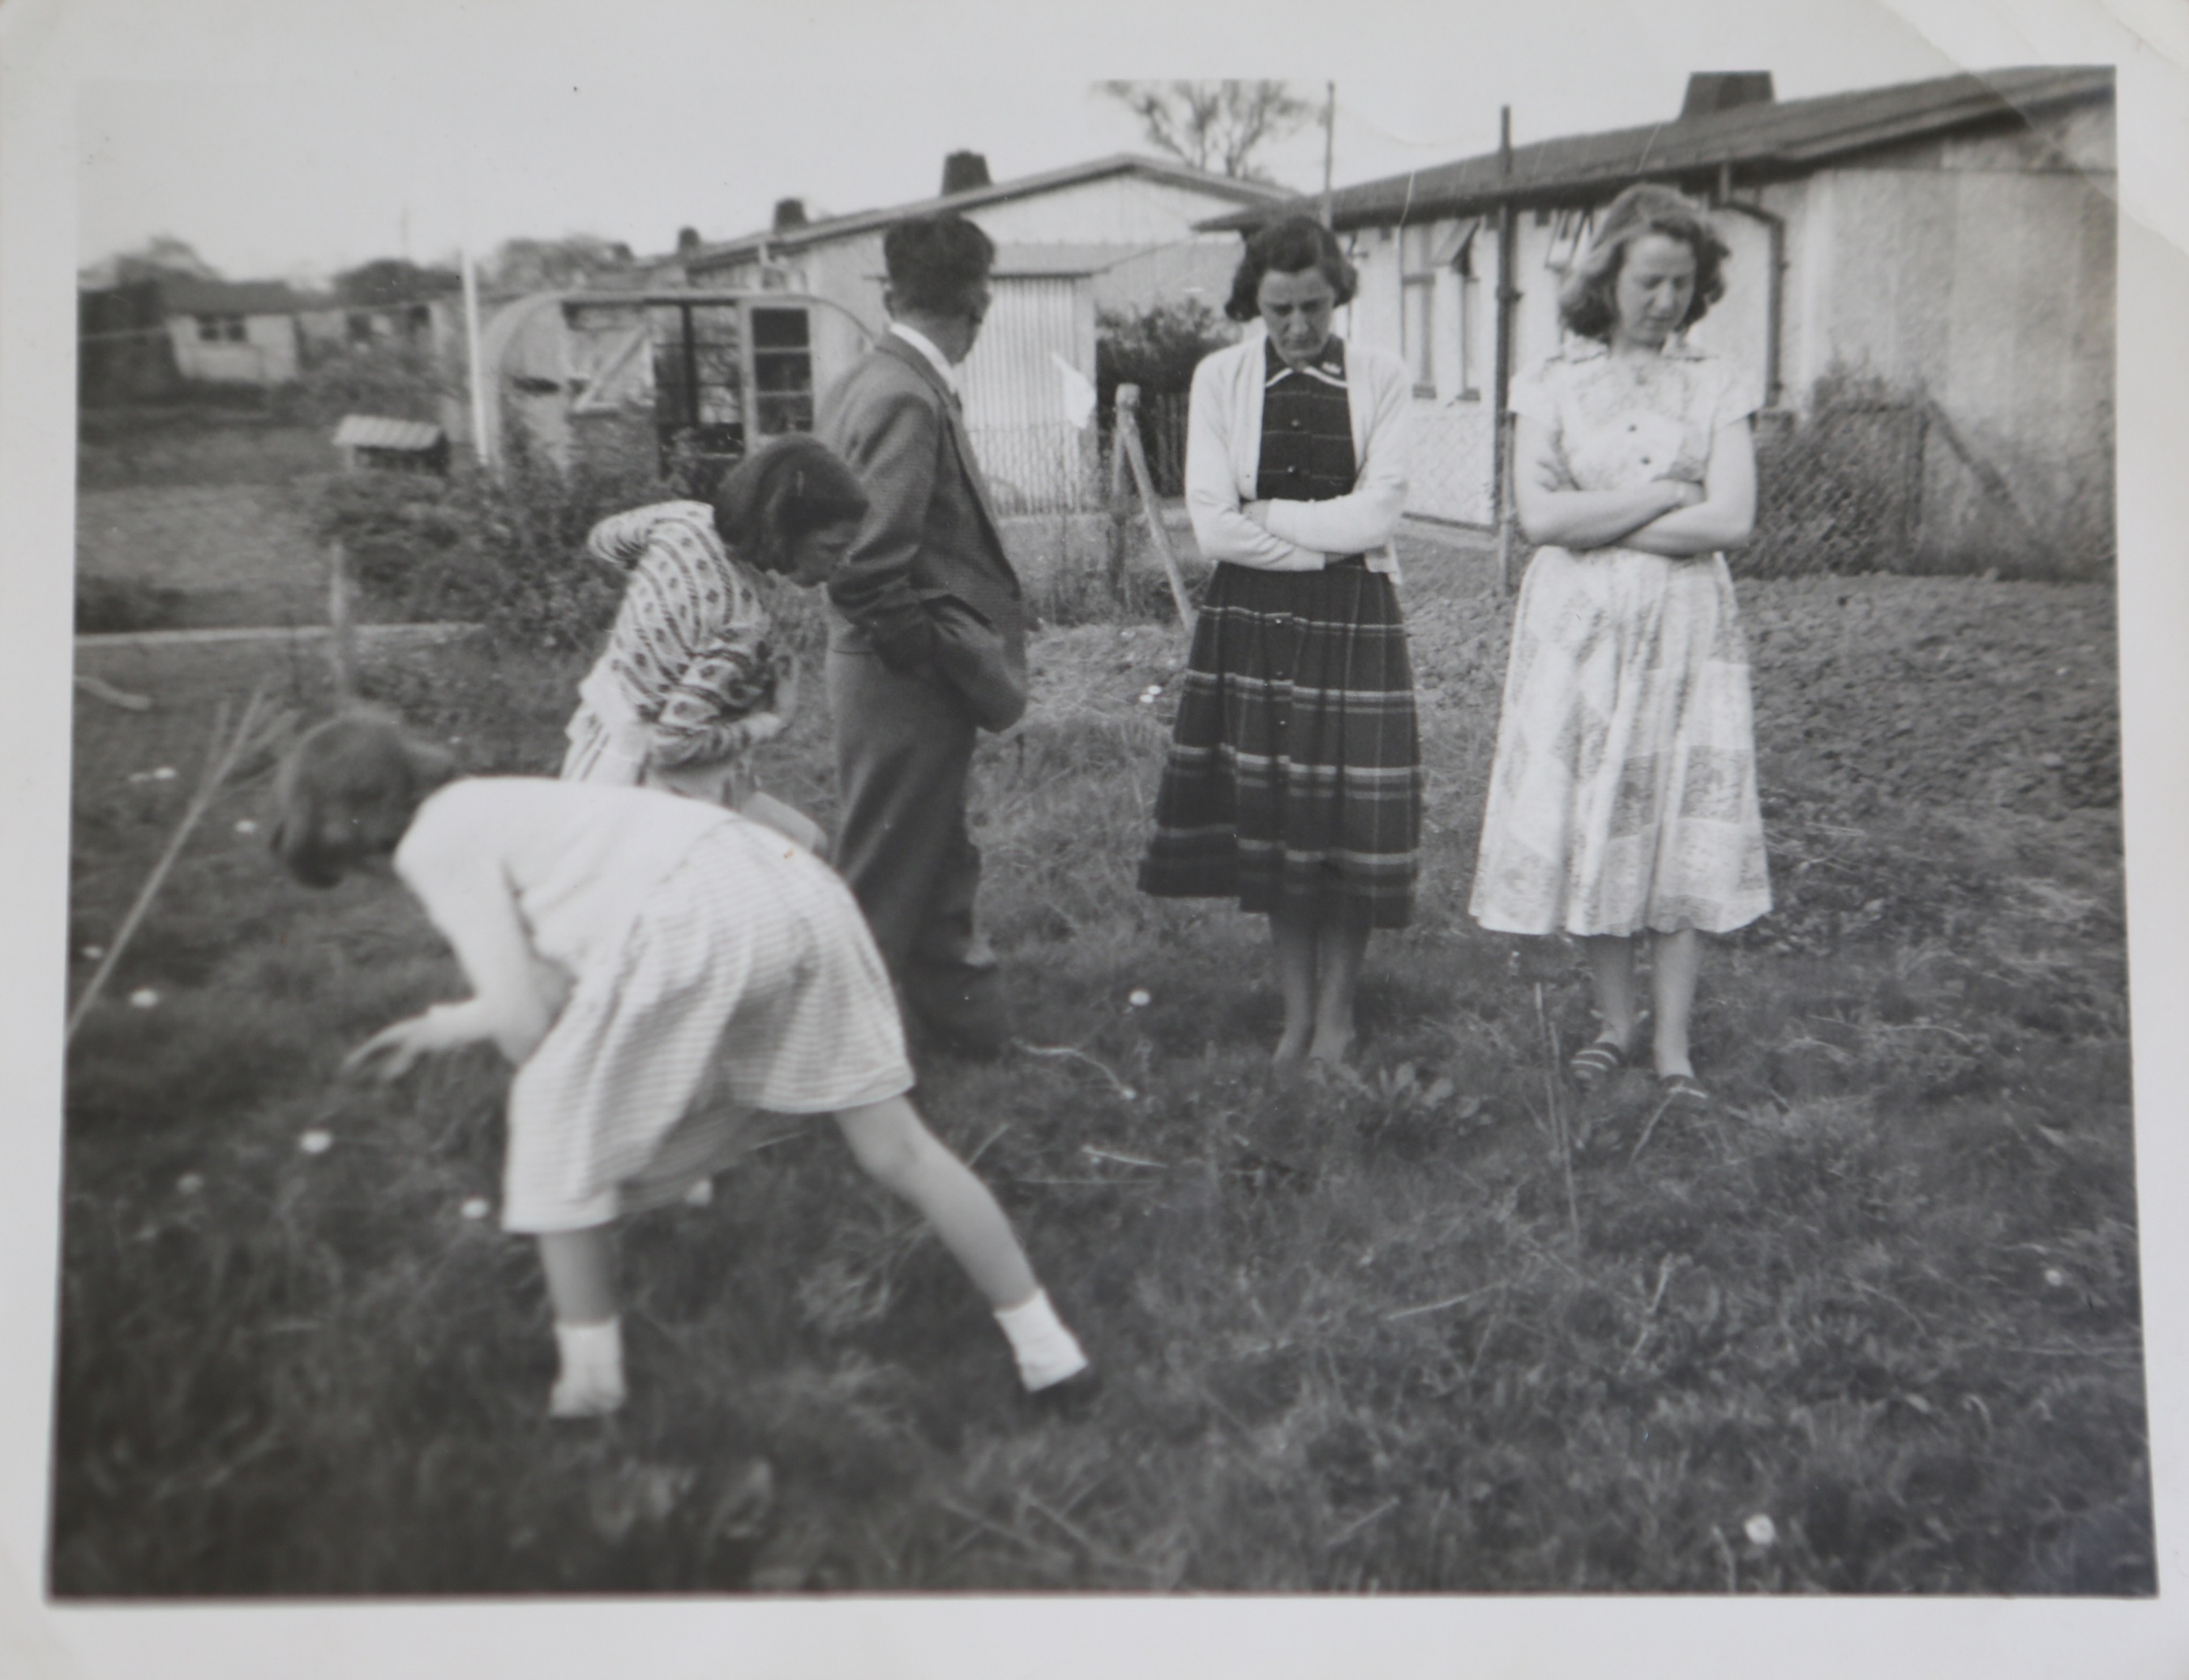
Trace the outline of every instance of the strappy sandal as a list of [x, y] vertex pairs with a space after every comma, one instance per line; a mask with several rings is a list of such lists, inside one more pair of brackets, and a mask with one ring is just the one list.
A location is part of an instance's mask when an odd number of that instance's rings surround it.
[[1575, 1084], [1584, 1092], [1592, 1091], [1614, 1078], [1628, 1065], [1629, 1052], [1615, 1039], [1599, 1038], [1575, 1051], [1569, 1060], [1569, 1072]]
[[1690, 1075], [1676, 1074], [1660, 1077], [1658, 1083], [1661, 1111], [1673, 1113], [1696, 1114], [1706, 1112], [1714, 1106], [1715, 1100], [1708, 1089]]

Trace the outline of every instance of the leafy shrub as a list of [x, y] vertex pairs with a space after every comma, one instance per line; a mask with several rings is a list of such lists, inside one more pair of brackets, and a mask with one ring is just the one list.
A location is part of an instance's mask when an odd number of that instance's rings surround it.
[[1096, 379], [1099, 407], [1105, 414], [1113, 410], [1116, 387], [1127, 382], [1140, 385], [1144, 393], [1189, 391], [1194, 368], [1205, 355], [1236, 340], [1239, 331], [1202, 299], [1191, 298], [1177, 303], [1158, 304], [1137, 312], [1101, 310], [1097, 315]]
[[664, 478], [651, 438], [612, 432], [593, 438], [567, 468], [548, 456], [518, 424], [506, 427], [506, 457], [493, 472], [465, 466], [446, 481], [428, 475], [364, 472], [330, 480], [319, 495], [314, 526], [322, 540], [342, 540], [357, 583], [383, 607], [408, 618], [461, 619], [481, 624], [499, 648], [559, 651], [591, 648], [604, 633], [620, 597], [621, 578], [583, 552], [584, 537], [606, 515], [681, 493]]
[[456, 371], [426, 344], [377, 339], [332, 351], [306, 366], [297, 381], [281, 391], [277, 403], [286, 417], [308, 424], [332, 427], [347, 415], [357, 414], [439, 423], [444, 400], [461, 394], [463, 386]]

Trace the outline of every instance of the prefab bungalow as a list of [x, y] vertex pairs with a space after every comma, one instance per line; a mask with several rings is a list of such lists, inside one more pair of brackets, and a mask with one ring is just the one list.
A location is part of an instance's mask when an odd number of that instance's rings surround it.
[[[1830, 540], [1873, 543], [1878, 565], [1966, 563], [2013, 549], [2059, 576], [2102, 569], [2111, 554], [2116, 194], [2113, 72], [2107, 69], [2031, 67], [1779, 102], [1768, 72], [1695, 75], [1681, 112], [1656, 125], [1541, 141], [1342, 189], [1332, 196], [1332, 225], [1349, 238], [1362, 280], [1348, 330], [1400, 354], [1414, 372], [1417, 429], [1412, 511], [1441, 519], [1486, 524], [1496, 515], [1497, 416], [1506, 379], [1558, 345], [1557, 293], [1566, 270], [1615, 193], [1638, 179], [1666, 182], [1707, 201], [1731, 252], [1726, 297], [1694, 331], [1696, 341], [1745, 359], [1766, 390], [1765, 448], [1830, 416], [1847, 437], [1862, 428], [1881, 478], [1820, 527]], [[1265, 212], [1213, 218], [1203, 228], [1246, 230]]]
[[1198, 294], [1219, 305], [1236, 259], [1236, 242], [1224, 233], [1196, 232], [1195, 224], [1216, 211], [1267, 206], [1285, 196], [1278, 189], [1125, 154], [996, 184], [978, 154], [956, 153], [947, 162], [941, 195], [888, 208], [809, 222], [799, 200], [783, 200], [771, 229], [681, 253], [690, 285], [811, 294], [839, 308], [816, 322], [813, 355], [823, 382], [885, 328], [883, 238], [890, 224], [907, 216], [951, 210], [970, 217], [998, 246], [993, 300], [981, 336], [962, 371], [968, 425], [999, 501], [1010, 512], [1052, 511], [1084, 506], [1095, 490], [1091, 435], [1079, 425], [1094, 376], [1097, 312], [1140, 308]]

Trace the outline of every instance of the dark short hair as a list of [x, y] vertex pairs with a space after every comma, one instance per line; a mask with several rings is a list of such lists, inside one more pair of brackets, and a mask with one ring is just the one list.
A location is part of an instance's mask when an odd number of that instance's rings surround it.
[[1628, 247], [1639, 238], [1654, 233], [1681, 240], [1694, 252], [1696, 265], [1694, 293], [1682, 330], [1699, 321], [1724, 293], [1723, 264], [1729, 253], [1700, 206], [1670, 187], [1643, 183], [1625, 189], [1611, 203], [1591, 244], [1561, 287], [1559, 306], [1562, 323], [1577, 336], [1608, 342], [1617, 320], [1615, 290]]
[[454, 775], [455, 762], [444, 750], [407, 736], [393, 718], [380, 711], [359, 708], [322, 723], [305, 733], [286, 752], [274, 783], [275, 820], [269, 846], [297, 880], [313, 887], [331, 887], [366, 857], [393, 852], [425, 798]]
[[824, 442], [805, 433], [787, 433], [764, 442], [726, 475], [714, 499], [714, 524], [726, 544], [748, 563], [766, 572], [789, 571], [793, 545], [804, 535], [828, 526], [863, 518], [869, 502], [851, 469]]
[[1317, 269], [1332, 286], [1338, 305], [1352, 301], [1357, 289], [1358, 274], [1329, 229], [1310, 216], [1297, 213], [1262, 227], [1250, 236], [1235, 275], [1225, 312], [1230, 319], [1242, 323], [1253, 321], [1259, 315], [1259, 289], [1267, 273], [1296, 274]]
[[901, 219], [885, 235], [883, 251], [889, 285], [897, 305], [943, 316], [964, 312], [972, 291], [987, 277], [995, 258], [995, 245], [977, 225], [954, 212]]

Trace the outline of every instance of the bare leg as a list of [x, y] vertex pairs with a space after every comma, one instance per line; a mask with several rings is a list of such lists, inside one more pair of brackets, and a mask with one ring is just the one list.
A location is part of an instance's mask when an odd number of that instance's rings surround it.
[[910, 1102], [902, 1095], [838, 1114], [836, 1122], [861, 1166], [872, 1178], [912, 1204], [925, 1217], [993, 1309], [1021, 1306], [1035, 1296], [1039, 1287], [1027, 1259], [993, 1195], [960, 1160], [933, 1135]]
[[1306, 1055], [1312, 1062], [1340, 1063], [1349, 1055], [1355, 1039], [1355, 994], [1371, 930], [1366, 914], [1341, 895], [1332, 895], [1321, 905], [1315, 949], [1315, 1005], [1314, 1038]]
[[1597, 1010], [1601, 1021], [1599, 1039], [1615, 1043], [1622, 1053], [1632, 1048], [1639, 1015], [1636, 987], [1634, 942], [1630, 936], [1589, 936], [1580, 939], [1591, 972]]
[[1311, 1039], [1315, 1034], [1318, 999], [1318, 954], [1320, 925], [1315, 908], [1282, 902], [1269, 916], [1285, 1011], [1284, 1030], [1272, 1060], [1280, 1069], [1294, 1068], [1309, 1055]]
[[1653, 955], [1653, 981], [1654, 1015], [1654, 1048], [1655, 1066], [1660, 1078], [1693, 1074], [1689, 1043], [1689, 1024], [1699, 974], [1701, 948], [1699, 932], [1691, 929], [1655, 936]]
[[550, 1415], [561, 1419], [602, 1417], [619, 1408], [625, 1397], [620, 1328], [614, 1293], [611, 1226], [605, 1224], [578, 1230], [540, 1234], [536, 1240], [553, 1311], [559, 1358], [558, 1374], [549, 1400]]
[[612, 1226], [606, 1224], [573, 1230], [540, 1233], [535, 1240], [546, 1276], [554, 1318], [563, 1324], [596, 1324], [614, 1316], [616, 1309], [613, 1278]]

